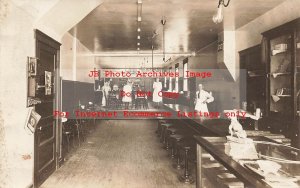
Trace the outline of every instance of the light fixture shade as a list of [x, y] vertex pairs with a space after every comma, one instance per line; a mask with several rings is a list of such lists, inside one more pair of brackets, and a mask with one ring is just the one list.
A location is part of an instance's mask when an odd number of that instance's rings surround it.
[[223, 9], [221, 5], [217, 10], [217, 13], [213, 16], [212, 20], [213, 18], [213, 22], [217, 24], [217, 23], [221, 23], [223, 20]]

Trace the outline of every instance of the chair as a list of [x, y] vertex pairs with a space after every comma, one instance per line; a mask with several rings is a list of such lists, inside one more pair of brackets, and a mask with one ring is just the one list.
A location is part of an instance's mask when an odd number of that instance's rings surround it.
[[[87, 134], [83, 132], [85, 132], [84, 127], [85, 129], [84, 125], [86, 124], [86, 120], [85, 120], [80, 117], [80, 118], [77, 117], [72, 121], [73, 125], [74, 137], [76, 137], [77, 138], [78, 146], [82, 145], [81, 144], [81, 138], [83, 142], [85, 139], [85, 134]], [[85, 111], [85, 105], [81, 105], [80, 108], [81, 111]], [[74, 111], [76, 111], [75, 109]]]
[[65, 145], [65, 140], [67, 144], [67, 152], [71, 151], [70, 150], [70, 141], [72, 137], [73, 139], [72, 138], [73, 145], [74, 147], [74, 140], [73, 142], [74, 136], [74, 135], [71, 128], [65, 123], [69, 120], [67, 118], [63, 117], [62, 120], [62, 131], [63, 139], [62, 143], [64, 147]]

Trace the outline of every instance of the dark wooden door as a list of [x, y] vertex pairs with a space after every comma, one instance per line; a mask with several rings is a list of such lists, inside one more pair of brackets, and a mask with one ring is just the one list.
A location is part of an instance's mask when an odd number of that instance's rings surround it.
[[61, 45], [49, 37], [39, 31], [36, 31], [36, 55], [38, 59], [36, 82], [37, 82], [37, 89], [36, 96], [41, 99], [42, 103], [35, 106], [36, 112], [40, 114], [41, 118], [36, 128], [34, 141], [35, 146], [34, 151], [34, 187], [38, 187], [55, 171], [56, 167], [57, 154], [56, 149], [56, 122], [53, 116], [53, 111], [55, 110], [56, 106], [55, 100], [56, 96], [56, 83], [55, 83], [58, 65], [59, 57], [59, 46]]

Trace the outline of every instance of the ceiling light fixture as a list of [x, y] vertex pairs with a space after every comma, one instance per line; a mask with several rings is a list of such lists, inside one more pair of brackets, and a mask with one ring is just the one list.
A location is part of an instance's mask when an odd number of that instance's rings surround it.
[[158, 35], [155, 29], [153, 32], [153, 34], [151, 38], [151, 51], [152, 57], [151, 55], [152, 59], [151, 57], [152, 61], [152, 69], [153, 71], [154, 62], [153, 61], [154, 57], [153, 59], [154, 53], [154, 41], [153, 41], [156, 36]]
[[141, 37], [140, 36], [141, 29], [142, 15], [142, 0], [137, 0], [137, 41], [138, 39], [137, 44], [138, 48], [137, 49], [139, 54], [140, 47], [139, 49], [140, 43], [140, 41], [139, 41]]
[[161, 20], [161, 23], [163, 27], [163, 37], [162, 35], [163, 39], [162, 38], [163, 41], [163, 61], [166, 62], [165, 59], [166, 61], [165, 54], [165, 29], [166, 19], [164, 15]]
[[215, 24], [221, 23], [223, 20], [223, 6], [226, 7], [228, 7], [230, 2], [230, 0], [227, 0], [227, 2], [226, 4], [225, 2], [226, 0], [219, 0], [219, 2], [216, 14], [212, 16], [214, 17], [212, 19]]

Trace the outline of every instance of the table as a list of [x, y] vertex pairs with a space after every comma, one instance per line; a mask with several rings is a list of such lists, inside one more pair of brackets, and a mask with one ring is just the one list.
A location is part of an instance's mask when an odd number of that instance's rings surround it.
[[[247, 154], [242, 157], [242, 159], [237, 159], [237, 157], [232, 155], [233, 145], [231, 141], [227, 141], [226, 137], [208, 137], [194, 136], [197, 143], [197, 176], [196, 180], [197, 188], [202, 186], [202, 165], [203, 161], [202, 156], [203, 150], [209, 153], [217, 161], [226, 168], [229, 172], [233, 174], [248, 187], [271, 187], [265, 180], [243, 165], [243, 162], [248, 161], [255, 162], [260, 159], [265, 158], [264, 156], [273, 157], [291, 161], [296, 161], [296, 164], [284, 163], [276, 161], [276, 163], [280, 163], [282, 170], [294, 177], [297, 177], [298, 181], [294, 184], [300, 186], [300, 181], [298, 178], [300, 177], [300, 150], [275, 143], [268, 142], [262, 137], [253, 137], [252, 139], [254, 140], [253, 144], [255, 148], [254, 153], [257, 157], [257, 159], [250, 158], [251, 155], [247, 153]], [[253, 151], [252, 154], [253, 157]]]

